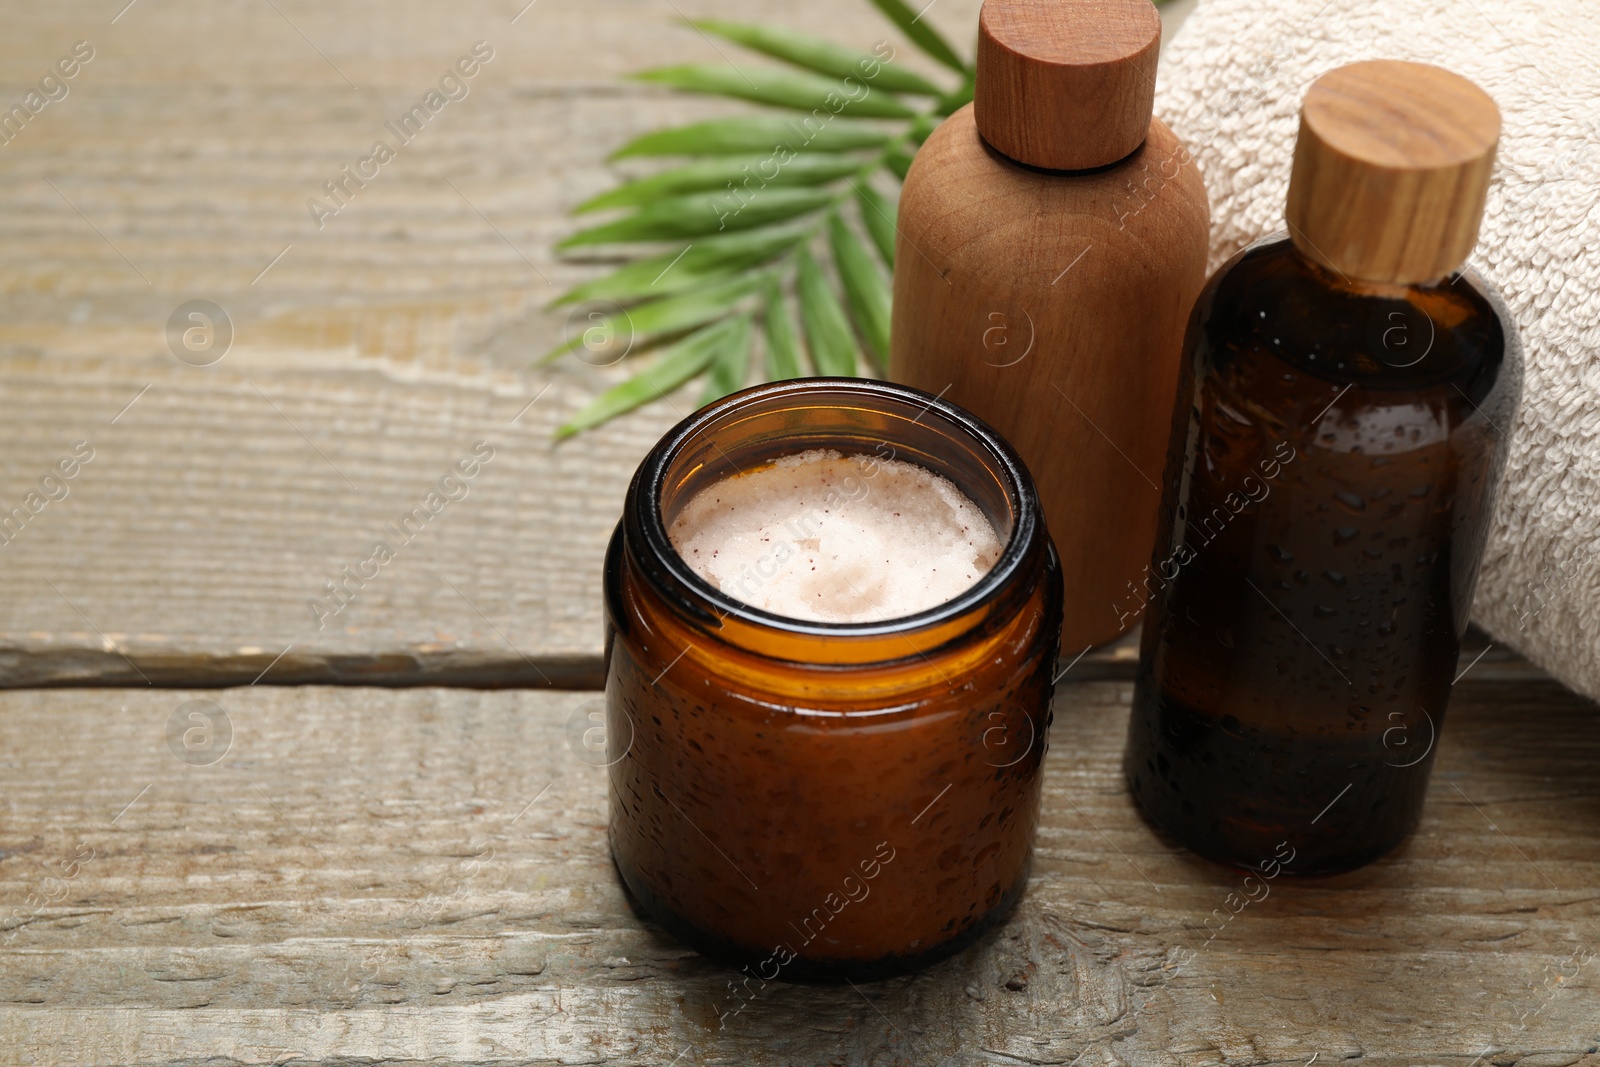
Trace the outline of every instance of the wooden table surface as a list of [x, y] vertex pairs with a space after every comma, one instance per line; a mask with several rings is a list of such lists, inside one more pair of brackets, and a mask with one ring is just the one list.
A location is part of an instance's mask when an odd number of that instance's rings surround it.
[[[1494, 648], [1459, 682], [1421, 830], [1401, 852], [1351, 876], [1287, 883], [1236, 913], [1240, 875], [1178, 851], [1139, 821], [1117, 778], [1132, 653], [1128, 644], [1088, 656], [1061, 681], [1034, 879], [1016, 920], [965, 954], [914, 977], [855, 987], [776, 986], [722, 1025], [730, 977], [630, 914], [606, 856], [604, 773], [582, 761], [568, 728], [599, 696], [599, 558], [641, 453], [692, 404], [692, 391], [561, 445], [551, 431], [620, 373], [570, 362], [534, 367], [566, 326], [549, 299], [601, 267], [551, 255], [570, 207], [615, 180], [605, 155], [632, 134], [733, 109], [618, 80], [650, 64], [720, 58], [712, 45], [675, 21], [681, 11], [778, 22], [861, 46], [896, 37], [864, 1], [535, 0], [314, 4], [304, 0], [77, 0], [8, 11], [0, 37], [0, 104], [7, 108], [80, 40], [94, 57], [0, 152], [0, 509], [18, 507], [50, 466], [84, 441], [94, 457], [0, 552], [0, 1037], [0, 1064], [446, 1063], [487, 1064], [1244, 1064], [1299, 1063], [1600, 1065], [1600, 856], [1600, 711]], [[318, 229], [305, 204], [479, 40], [495, 50], [479, 77], [342, 211]], [[340, 615], [318, 621], [306, 604], [481, 441], [494, 450], [482, 473]], [[191, 299], [223, 307], [235, 333], [224, 359], [200, 368], [175, 359], [164, 336], [169, 315]], [[212, 759], [175, 756], [169, 733], [198, 699], [227, 716]], [[967, 42], [977, 0], [942, 0], [926, 17]]]

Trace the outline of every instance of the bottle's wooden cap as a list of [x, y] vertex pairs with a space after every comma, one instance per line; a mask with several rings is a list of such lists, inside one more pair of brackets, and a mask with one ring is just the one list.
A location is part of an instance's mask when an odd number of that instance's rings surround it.
[[1311, 86], [1304, 103], [1287, 200], [1286, 218], [1291, 238], [1302, 254], [1352, 279], [1409, 284], [1437, 280], [1462, 267], [1476, 242], [1500, 129], [1500, 115], [1491, 97], [1469, 80], [1432, 65], [1386, 60], [1350, 64], [1326, 73]]
[[1078, 170], [1110, 165], [1132, 153], [1144, 141], [1151, 121], [1161, 29], [1160, 19], [1151, 0], [985, 0], [980, 12], [974, 105], [979, 134], [995, 149], [1018, 162], [1047, 169]]

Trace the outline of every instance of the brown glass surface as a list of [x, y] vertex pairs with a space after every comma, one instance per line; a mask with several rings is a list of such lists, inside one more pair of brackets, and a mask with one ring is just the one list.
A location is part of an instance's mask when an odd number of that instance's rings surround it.
[[[871, 978], [915, 967], [959, 948], [1006, 913], [1023, 891], [1036, 820], [1062, 597], [1058, 567], [1021, 462], [977, 420], [916, 390], [879, 383], [816, 379], [748, 390], [712, 409], [706, 426], [675, 431], [639, 470], [606, 564], [608, 738], [613, 739], [611, 841], [616, 865], [639, 908], [698, 949], [748, 965], [752, 978]], [[983, 509], [1008, 545], [994, 569], [966, 594], [908, 619], [853, 625], [810, 623], [771, 616], [722, 597], [671, 552], [664, 526], [701, 485], [781, 454], [821, 446], [860, 456], [916, 462], [950, 479]]]
[[1446, 706], [1520, 389], [1520, 369], [1492, 297], [1471, 276], [1455, 275], [1431, 286], [1368, 286], [1310, 264], [1279, 236], [1252, 245], [1219, 271], [1202, 292], [1189, 327], [1157, 547], [1143, 586], [1128, 595], [1148, 602], [1126, 761], [1129, 785], [1146, 814], [1184, 844], [1207, 857], [1253, 867], [1292, 852], [1291, 873], [1325, 873], [1357, 867], [1395, 847], [1416, 826]]

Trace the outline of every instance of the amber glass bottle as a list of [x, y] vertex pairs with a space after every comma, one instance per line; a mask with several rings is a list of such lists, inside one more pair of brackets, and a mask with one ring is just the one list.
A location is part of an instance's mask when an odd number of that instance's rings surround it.
[[[1494, 291], [1461, 264], [1474, 242], [1499, 125], [1493, 102], [1474, 85], [1437, 68], [1383, 61], [1340, 68], [1316, 82], [1306, 100], [1289, 199], [1290, 235], [1267, 238], [1240, 252], [1209, 281], [1193, 313], [1168, 465], [1160, 539], [1143, 583], [1129, 595], [1149, 602], [1125, 766], [1132, 792], [1148, 815], [1186, 845], [1211, 858], [1250, 866], [1291, 856], [1283, 869], [1308, 875], [1354, 868], [1394, 848], [1418, 822], [1520, 391], [1520, 364], [1512, 328]], [[1414, 179], [1389, 181], [1408, 158]]]
[[[1028, 474], [1009, 446], [984, 424], [955, 406], [910, 388], [852, 379], [808, 379], [746, 389], [691, 416], [661, 440], [636, 473], [606, 561], [607, 736], [611, 762], [611, 846], [616, 865], [637, 906], [687, 944], [745, 967], [731, 1011], [773, 979], [866, 979], [909, 970], [954, 952], [1006, 915], [1026, 887], [1063, 605], [1060, 572]], [[994, 567], [966, 592], [925, 612], [883, 622], [834, 624], [787, 619], [742, 604], [698, 577], [673, 549], [667, 531], [686, 502], [708, 484], [784, 455], [822, 447], [859, 458], [859, 492], [870, 492], [875, 460], [915, 462], [950, 480], [985, 513], [1006, 546]]]

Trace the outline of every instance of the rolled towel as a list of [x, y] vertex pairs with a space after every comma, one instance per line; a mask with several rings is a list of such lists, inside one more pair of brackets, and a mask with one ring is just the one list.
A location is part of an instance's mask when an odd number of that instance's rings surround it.
[[1568, 686], [1600, 699], [1600, 105], [1600, 33], [1592, 0], [1443, 0], [1375, 3], [1370, 0], [1202, 0], [1163, 54], [1155, 111], [1193, 148], [1213, 205], [1212, 269], [1256, 237], [1280, 229], [1300, 105], [1312, 80], [1334, 67], [1363, 59], [1392, 58], [1437, 64], [1470, 78], [1491, 94], [1502, 111], [1503, 133], [1479, 242], [1470, 263], [1501, 288], [1523, 340], [1526, 363], [1523, 401], [1517, 425], [1499, 427], [1512, 437], [1510, 457], [1473, 606], [1473, 617], [1498, 644], [1510, 645]]

